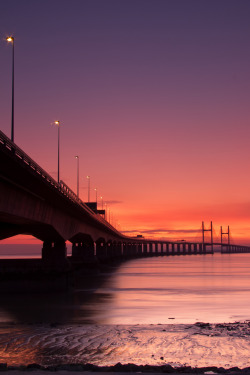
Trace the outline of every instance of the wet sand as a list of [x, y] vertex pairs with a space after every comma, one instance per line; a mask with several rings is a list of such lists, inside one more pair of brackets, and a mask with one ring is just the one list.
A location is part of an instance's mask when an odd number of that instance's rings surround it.
[[[187, 367], [186, 371], [191, 368], [211, 367], [215, 366], [226, 370], [235, 367], [242, 369], [250, 368], [250, 322], [221, 324], [197, 323], [193, 325], [160, 324], [156, 325], [108, 325], [104, 326], [88, 325], [57, 326], [53, 327], [45, 325], [25, 327], [12, 326], [11, 332], [2, 327], [0, 331], [0, 363], [7, 363], [13, 370], [17, 366], [35, 363], [48, 369], [52, 366], [53, 370], [60, 369], [67, 364], [78, 365], [90, 363], [94, 366], [102, 367], [115, 366], [118, 371], [117, 363], [124, 365], [131, 363], [137, 366], [165, 367], [165, 369]], [[138, 372], [144, 371], [142, 367], [137, 367]]]
[[[183, 369], [183, 371], [175, 371], [171, 372], [165, 371], [156, 371], [158, 370], [147, 371], [145, 372], [152, 374], [152, 375], [162, 373], [171, 373], [171, 375], [185, 374], [186, 375], [192, 375], [196, 374], [197, 375], [214, 375], [219, 373], [214, 369], [205, 371], [197, 369], [191, 370]], [[79, 372], [85, 375], [93, 375], [93, 371], [89, 371], [61, 370], [56, 370], [57, 375], [74, 375]], [[97, 372], [100, 372], [106, 375], [112, 375], [115, 373], [118, 375], [127, 375], [128, 373], [133, 374], [137, 374], [141, 372], [142, 371], [107, 371], [99, 369]], [[249, 375], [250, 373], [250, 369], [242, 371], [239, 371], [235, 369], [233, 369], [226, 372], [227, 375], [244, 375], [242, 374]], [[56, 371], [33, 370], [27, 370], [28, 372], [33, 371], [31, 372], [35, 375], [43, 375], [47, 374], [50, 375], [54, 375]], [[25, 372], [22, 370], [12, 370], [10, 375], [21, 375]]]
[[[0, 316], [0, 371], [3, 363], [8, 364], [1, 369], [22, 370], [41, 369], [60, 372], [66, 369], [70, 371], [135, 372], [196, 372], [247, 372], [250, 366], [250, 327], [249, 314], [250, 308], [249, 297], [250, 293], [249, 280], [249, 255], [224, 257], [217, 256], [189, 258], [181, 257], [177, 259], [144, 260], [127, 262], [113, 273], [110, 271], [91, 281], [90, 285], [81, 278], [77, 289], [73, 293], [19, 295], [2, 298]], [[36, 364], [33, 368], [27, 364]], [[211, 323], [196, 323], [200, 321]]]
[[[172, 375], [177, 375], [183, 373], [185, 373], [185, 375], [194, 375], [192, 374], [201, 375], [213, 375], [217, 374], [216, 372], [212, 371], [206, 371], [204, 372], [197, 369], [194, 371], [190, 371], [184, 370], [183, 372], [177, 371], [179, 372], [171, 372]], [[47, 374], [50, 375], [54, 375], [55, 371], [54, 371], [35, 370], [31, 372], [35, 375], [43, 375]], [[226, 373], [229, 375], [235, 375], [239, 374], [240, 375], [244, 374], [248, 375], [250, 374], [250, 370], [244, 371], [244, 372], [231, 369], [233, 370]], [[61, 375], [75, 375], [77, 371], [63, 370], [58, 370], [60, 371], [56, 371], [56, 374]], [[23, 371], [13, 370], [12, 372], [11, 370], [11, 375], [21, 375], [25, 372]], [[93, 375], [93, 371], [79, 371], [78, 373], [80, 372], [85, 375]], [[107, 375], [112, 375], [115, 373], [112, 371], [97, 371]], [[147, 371], [147, 373], [149, 373], [153, 375], [156, 374], [163, 373], [167, 373], [165, 372], [160, 372], [156, 371]], [[124, 372], [120, 372], [114, 371], [118, 375], [127, 375], [128, 371]], [[129, 373], [132, 374], [137, 374], [141, 372], [139, 370], [139, 372], [129, 371]]]

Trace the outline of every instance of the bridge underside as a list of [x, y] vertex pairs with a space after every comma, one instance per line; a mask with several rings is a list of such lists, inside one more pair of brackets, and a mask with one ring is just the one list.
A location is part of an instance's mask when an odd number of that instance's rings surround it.
[[[45, 265], [60, 267], [64, 266], [69, 267], [66, 248], [66, 240], [72, 243], [72, 256], [71, 258], [74, 263], [81, 262], [88, 262], [105, 261], [111, 259], [124, 259], [136, 257], [146, 257], [164, 255], [181, 255], [204, 254], [213, 253], [213, 246], [208, 243], [169, 242], [140, 239], [118, 239], [113, 236], [108, 236], [95, 229], [89, 230], [88, 226], [84, 223], [80, 223], [74, 218], [68, 221], [67, 233], [62, 234], [57, 230], [58, 226], [39, 221], [35, 221], [31, 214], [31, 218], [11, 213], [6, 212], [0, 212], [0, 240], [21, 234], [30, 235], [35, 237], [43, 242], [42, 251], [42, 258]], [[232, 253], [235, 252], [249, 252], [249, 248], [230, 245], [223, 245], [222, 252]], [[55, 209], [55, 217], [52, 221], [58, 224], [60, 214]]]
[[[77, 262], [105, 261], [108, 259], [137, 257], [144, 256], [206, 254], [213, 252], [213, 245], [203, 243], [169, 242], [153, 240], [147, 240], [143, 238], [131, 238], [124, 236], [114, 228], [100, 216], [96, 214], [88, 207], [62, 182], [58, 183], [16, 145], [12, 142], [0, 130], [0, 155], [1, 159], [0, 168], [0, 240], [20, 234], [32, 235], [43, 242], [42, 257], [44, 264], [60, 266], [67, 263], [66, 241], [70, 241], [72, 245], [72, 261]], [[243, 251], [242, 248], [223, 247], [230, 252]]]
[[0, 240], [15, 236], [21, 234], [30, 235], [42, 241], [49, 240], [47, 241], [59, 240], [63, 239], [52, 226], [47, 224], [36, 222], [26, 219], [5, 214], [0, 214]]

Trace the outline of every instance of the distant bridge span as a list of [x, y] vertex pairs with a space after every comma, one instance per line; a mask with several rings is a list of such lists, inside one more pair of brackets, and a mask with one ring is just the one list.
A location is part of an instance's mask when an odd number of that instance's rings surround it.
[[[58, 183], [0, 130], [0, 240], [20, 234], [29, 234], [43, 241], [42, 256], [44, 263], [60, 267], [67, 264], [66, 241], [70, 241], [72, 245], [72, 259], [83, 261], [103, 260], [116, 257], [151, 256], [160, 255], [195, 254], [199, 253], [204, 254], [214, 252], [211, 243], [172, 242], [128, 237], [123, 235], [105, 220], [101, 215], [97, 214], [78, 198], [74, 192], [62, 182]], [[223, 245], [224, 252], [250, 252], [250, 247], [227, 245]]]

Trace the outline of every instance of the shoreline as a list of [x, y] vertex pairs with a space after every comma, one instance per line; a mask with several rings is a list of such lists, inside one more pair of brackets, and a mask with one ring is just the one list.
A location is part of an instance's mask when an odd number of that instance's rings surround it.
[[199, 322], [192, 325], [178, 325], [170, 324], [146, 325], [100, 326], [86, 325], [82, 328], [77, 325], [65, 326], [58, 325], [54, 326], [47, 326], [41, 325], [34, 330], [32, 325], [24, 329], [19, 326], [11, 326], [16, 328], [11, 336], [7, 333], [8, 327], [1, 329], [0, 344], [2, 351], [0, 358], [0, 371], [27, 371], [68, 372], [99, 372], [166, 373], [215, 374], [250, 373], [250, 321], [233, 323], [215, 324]]

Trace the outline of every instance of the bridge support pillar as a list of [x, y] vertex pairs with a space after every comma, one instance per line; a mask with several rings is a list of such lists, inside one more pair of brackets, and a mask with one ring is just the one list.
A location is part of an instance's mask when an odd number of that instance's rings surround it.
[[166, 245], [166, 254], [169, 255], [169, 243], [164, 244]]
[[129, 241], [129, 243], [127, 243], [127, 253], [128, 257], [131, 257], [132, 253], [132, 245]]
[[132, 244], [129, 242], [125, 242], [123, 248], [123, 254], [125, 258], [130, 257], [131, 257], [132, 253]]
[[132, 255], [135, 257], [137, 257], [138, 253], [138, 244], [137, 243], [133, 243], [132, 246]]
[[96, 255], [97, 259], [101, 261], [106, 259], [107, 257], [107, 247], [105, 242], [103, 241], [97, 241], [96, 244]]
[[195, 243], [194, 246], [194, 254], [197, 254], [197, 243]]
[[138, 246], [138, 256], [142, 256], [143, 250], [143, 249], [142, 245], [143, 247], [142, 243], [139, 243]]
[[158, 256], [159, 254], [159, 246], [157, 245], [159, 245], [157, 242], [154, 244], [155, 248], [155, 256]]
[[177, 255], [180, 255], [180, 243], [177, 243]]
[[72, 246], [72, 257], [74, 260], [85, 261], [91, 261], [95, 260], [94, 249], [94, 242], [93, 244], [89, 243], [80, 242], [76, 243], [73, 243]]
[[177, 244], [173, 243], [172, 244], [172, 255], [176, 255], [177, 254], [176, 249], [177, 251]]
[[164, 245], [165, 244], [161, 243], [161, 255], [164, 255]]
[[125, 257], [125, 259], [128, 255], [128, 245], [125, 241], [125, 243], [123, 243], [123, 257]]
[[115, 244], [110, 241], [108, 243], [107, 241], [106, 248], [106, 257], [109, 258], [113, 258], [115, 255]]
[[186, 243], [183, 243], [183, 255], [186, 255]]
[[149, 243], [149, 256], [153, 256], [153, 247], [152, 243]]
[[110, 244], [110, 248], [112, 256], [112, 257], [119, 258], [122, 254], [122, 244], [119, 242], [114, 242]]
[[121, 242], [120, 242], [118, 243], [117, 244], [116, 251], [116, 255], [117, 257], [121, 257], [123, 252], [123, 247]]
[[54, 242], [48, 241], [44, 241], [42, 249], [42, 260], [45, 266], [53, 267], [57, 268], [66, 267], [68, 268], [69, 264], [67, 259], [67, 255], [66, 244], [64, 240], [58, 240]]
[[132, 257], [135, 255], [135, 248], [133, 243], [129, 243], [129, 256]]
[[172, 243], [169, 245], [171, 246], [171, 250], [170, 254], [173, 255], [175, 254], [175, 245], [176, 244]]

